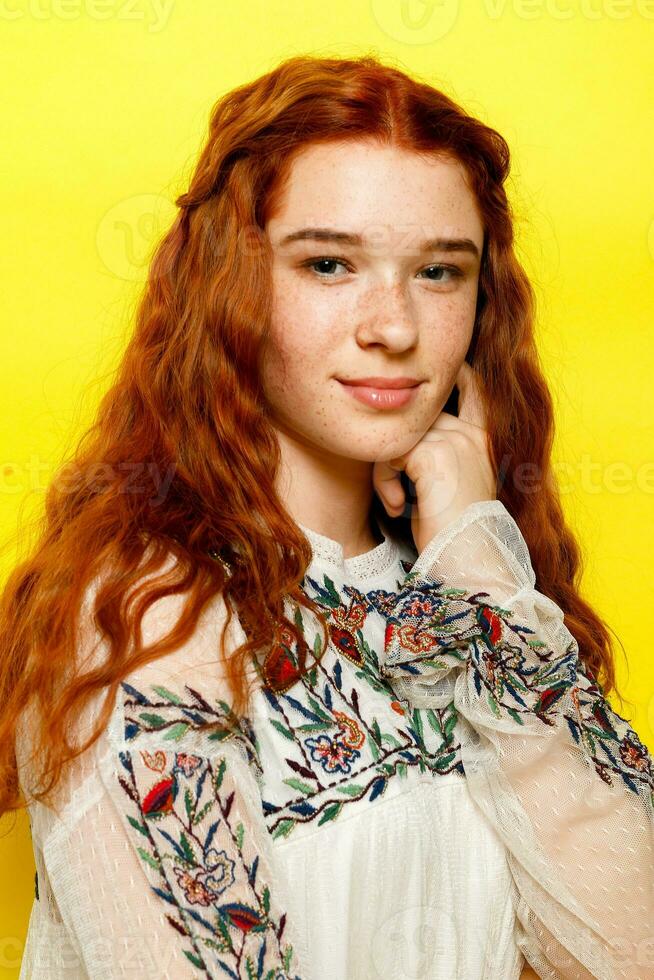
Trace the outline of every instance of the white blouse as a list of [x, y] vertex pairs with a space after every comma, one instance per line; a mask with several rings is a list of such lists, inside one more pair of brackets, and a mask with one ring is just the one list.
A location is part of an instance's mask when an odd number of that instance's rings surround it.
[[[288, 630], [252, 674], [257, 684], [250, 713], [231, 734], [221, 728], [231, 706], [217, 651], [227, 609], [219, 596], [206, 608], [191, 640], [125, 678], [103, 736], [66, 770], [57, 814], [32, 799], [29, 810], [37, 876], [21, 979], [133, 978], [261, 978], [265, 980], [403, 980], [518, 980], [526, 959], [545, 980], [641, 980], [654, 974], [654, 762], [628, 722], [614, 712], [582, 664], [559, 607], [537, 591], [526, 543], [502, 502], [475, 502], [419, 554], [389, 537], [367, 553], [345, 559], [339, 543], [303, 526], [314, 554], [301, 587], [329, 614], [330, 646], [306, 677], [296, 678], [297, 650]], [[174, 628], [184, 597], [158, 599], [143, 617], [143, 643], [151, 642]], [[89, 623], [95, 583], [88, 591], [80, 647], [93, 665], [107, 648]], [[288, 608], [312, 650], [323, 635], [313, 615], [289, 600]], [[29, 800], [28, 717], [16, 744], [23, 790]], [[100, 708], [98, 698], [79, 722], [82, 733]], [[234, 616], [229, 645], [246, 640]]]

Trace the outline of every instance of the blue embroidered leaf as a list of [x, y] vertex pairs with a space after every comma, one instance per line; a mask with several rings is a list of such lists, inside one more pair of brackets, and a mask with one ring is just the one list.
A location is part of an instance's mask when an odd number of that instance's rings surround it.
[[192, 720], [196, 725], [200, 726], [206, 723], [207, 719], [196, 711], [191, 709], [187, 707], [182, 707], [182, 713]]
[[308, 816], [312, 815], [316, 812], [316, 808], [306, 801], [301, 801], [297, 803], [290, 804], [289, 809], [303, 816]]
[[574, 739], [577, 744], [579, 744], [580, 740], [578, 732], [578, 726], [575, 720], [567, 716], [566, 715], [566, 720], [569, 728]]
[[371, 802], [384, 792], [387, 784], [387, 779], [384, 777], [379, 777], [373, 781], [369, 798]]
[[136, 723], [129, 721], [131, 722], [126, 722], [125, 729], [125, 739], [129, 741], [133, 740], [140, 730], [138, 725]]
[[332, 718], [322, 710], [315, 700], [311, 696], [307, 691], [307, 697], [315, 710], [311, 711], [304, 706], [300, 701], [288, 694], [285, 696], [289, 704], [294, 707], [297, 711], [305, 717], [315, 722], [325, 722], [332, 723]]
[[215, 834], [218, 827], [220, 823], [220, 820], [217, 820], [210, 826], [204, 843], [203, 849], [205, 857], [210, 848]]
[[503, 680], [503, 684], [516, 701], [524, 708], [527, 709], [527, 703], [519, 695], [512, 684], [508, 680], [505, 675], [505, 677], [501, 679]]
[[248, 877], [248, 882], [251, 887], [254, 888], [256, 881], [256, 877], [258, 869], [259, 861], [259, 855], [256, 855], [249, 872]]
[[202, 770], [200, 777], [197, 781], [195, 795], [196, 805], [199, 800], [204, 784], [204, 783], [209, 771], [208, 767], [205, 766]]
[[151, 703], [144, 695], [128, 683], [123, 681], [120, 686], [138, 703], [144, 705], [150, 705]]
[[276, 712], [280, 712], [281, 708], [278, 700], [273, 691], [266, 685], [262, 685], [261, 689], [271, 706]]
[[638, 789], [636, 785], [633, 781], [625, 772], [621, 770], [620, 774], [625, 783], [634, 793], [638, 793]]
[[238, 974], [233, 971], [222, 959], [219, 963], [219, 965], [224, 972], [233, 980], [239, 980]]
[[188, 860], [184, 851], [170, 833], [165, 830], [158, 828], [160, 833], [171, 845], [179, 857], [185, 862]]

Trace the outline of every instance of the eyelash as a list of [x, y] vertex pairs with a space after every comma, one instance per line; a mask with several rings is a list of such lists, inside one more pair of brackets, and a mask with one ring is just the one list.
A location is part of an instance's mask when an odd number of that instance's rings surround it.
[[[311, 267], [322, 262], [333, 262], [343, 265], [349, 269], [348, 263], [331, 256], [323, 256], [302, 263], [302, 268], [311, 269]], [[427, 269], [443, 269], [451, 273], [451, 280], [463, 277], [464, 273], [458, 267], [446, 265], [438, 263], [433, 263], [424, 268]], [[331, 275], [316, 273], [317, 277], [321, 279], [337, 278]], [[444, 280], [427, 279], [440, 285]]]

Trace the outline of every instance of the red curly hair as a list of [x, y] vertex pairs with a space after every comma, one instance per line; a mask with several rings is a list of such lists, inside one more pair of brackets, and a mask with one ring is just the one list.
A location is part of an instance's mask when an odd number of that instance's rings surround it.
[[[534, 343], [534, 291], [514, 252], [512, 214], [504, 187], [511, 159], [505, 139], [436, 89], [369, 55], [351, 59], [293, 56], [268, 73], [223, 95], [211, 112], [208, 136], [187, 191], [177, 198], [178, 213], [153, 256], [131, 336], [114, 382], [100, 402], [96, 419], [48, 488], [36, 544], [7, 577], [0, 603], [0, 814], [23, 806], [14, 744], [20, 717], [33, 696], [42, 710], [35, 755], [45, 782], [35, 797], [47, 803], [65, 764], [93, 743], [107, 723], [119, 684], [132, 671], [189, 639], [206, 604], [219, 593], [236, 607], [248, 640], [225, 658], [224, 633], [219, 647], [233, 693], [234, 718], [247, 711], [246, 659], [292, 635], [299, 644], [300, 673], [310, 669], [297, 625], [284, 616], [284, 596], [314, 610], [328, 636], [321, 612], [298, 587], [311, 559], [311, 546], [274, 491], [281, 453], [263, 396], [259, 370], [271, 315], [271, 248], [264, 231], [295, 156], [313, 142], [369, 139], [419, 153], [446, 155], [463, 163], [483, 220], [485, 232], [473, 337], [468, 357], [482, 377], [498, 496], [516, 521], [528, 545], [539, 589], [561, 608], [584, 662], [607, 694], [616, 686], [609, 628], [580, 596], [581, 550], [566, 523], [550, 461], [554, 431], [552, 402]], [[139, 632], [142, 615], [158, 598], [188, 591], [187, 605], [171, 633], [150, 647], [142, 647]], [[94, 670], [84, 673], [74, 667], [77, 630], [84, 615], [92, 617], [110, 653]], [[108, 690], [94, 733], [82, 745], [69, 744], [69, 727], [92, 697]], [[515, 469], [528, 462], [540, 476], [537, 494], [523, 490]], [[412, 543], [409, 517], [387, 519], [397, 534]], [[85, 610], [85, 589], [103, 571], [93, 608]], [[143, 584], [171, 553], [175, 560], [172, 570]], [[138, 488], [129, 477], [135, 460], [141, 463]], [[160, 474], [166, 474], [166, 493], [161, 496]]]

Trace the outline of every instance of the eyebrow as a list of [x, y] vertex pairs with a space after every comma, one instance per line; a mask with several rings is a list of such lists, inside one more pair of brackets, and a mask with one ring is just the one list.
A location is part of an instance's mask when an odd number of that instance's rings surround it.
[[[362, 235], [353, 233], [325, 228], [307, 227], [288, 234], [280, 240], [279, 245], [283, 246], [296, 241], [312, 240], [361, 247], [364, 243]], [[449, 238], [437, 237], [423, 241], [418, 247], [421, 252], [441, 251], [450, 252], [469, 252], [479, 259], [479, 251], [475, 243], [470, 238]]]

